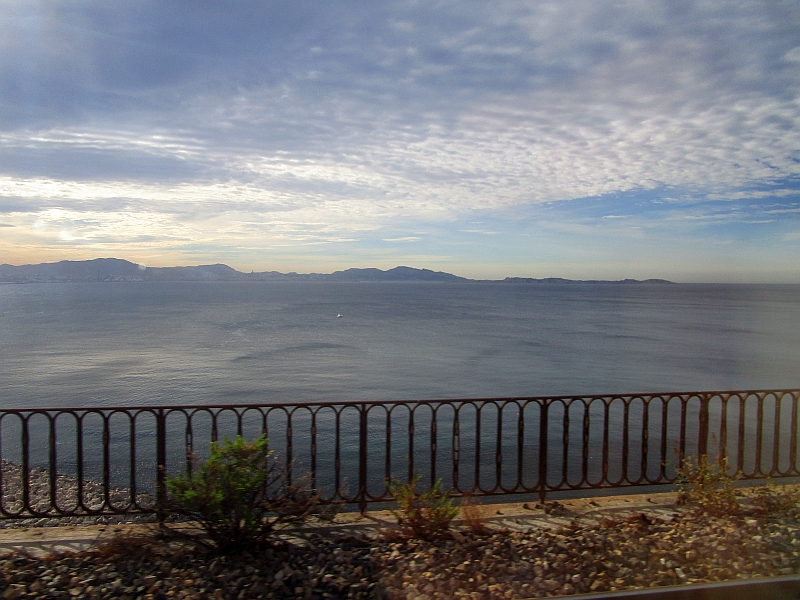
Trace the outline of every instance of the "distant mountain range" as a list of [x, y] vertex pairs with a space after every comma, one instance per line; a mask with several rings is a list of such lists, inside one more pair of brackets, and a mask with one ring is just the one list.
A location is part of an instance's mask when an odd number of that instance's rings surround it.
[[[14, 266], [6, 264], [0, 265], [0, 283], [64, 282], [145, 281], [299, 281], [372, 282], [438, 282], [457, 283], [483, 281], [470, 279], [443, 272], [400, 266], [385, 271], [374, 268], [352, 268], [327, 274], [316, 274], [282, 273], [275, 271], [243, 273], [223, 264], [180, 267], [146, 267], [126, 260], [111, 258], [101, 258], [85, 261], [64, 261], [31, 265]], [[502, 280], [488, 280], [494, 283], [561, 284], [576, 283], [615, 283], [624, 284], [647, 283], [673, 283], [662, 279], [603, 281], [598, 280], [582, 281], [558, 278], [535, 279], [531, 278], [508, 277]]]

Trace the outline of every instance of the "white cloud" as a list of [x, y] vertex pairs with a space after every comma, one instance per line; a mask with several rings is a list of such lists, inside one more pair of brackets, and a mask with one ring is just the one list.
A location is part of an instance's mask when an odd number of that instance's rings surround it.
[[764, 198], [769, 198], [773, 197], [777, 198], [793, 196], [800, 196], [800, 190], [784, 189], [775, 189], [777, 190], [737, 192], [730, 192], [722, 194], [715, 193], [709, 194], [705, 197], [711, 200], [734, 200]]
[[[800, 176], [800, 73], [797, 68], [800, 17], [791, 2], [540, 2], [505, 1], [432, 6], [404, 3], [319, 6], [317, 15], [289, 5], [276, 12], [266, 4], [261, 26], [239, 13], [200, 7], [190, 18], [155, 5], [135, 14], [122, 7], [98, 5], [91, 11], [20, 2], [0, 29], [4, 52], [0, 60], [0, 83], [17, 92], [0, 105], [0, 208], [19, 243], [72, 243], [99, 249], [190, 246], [259, 249], [371, 239], [393, 243], [419, 241], [403, 223], [446, 226], [480, 211], [506, 215], [532, 205], [650, 190], [669, 190], [671, 213], [643, 222], [650, 228], [670, 222], [756, 222], [761, 216], [738, 210], [737, 201], [796, 196], [784, 181]], [[570, 223], [540, 218], [537, 227], [564, 234], [597, 230], [600, 218], [577, 214]], [[616, 206], [592, 214], [637, 225], [629, 207]], [[691, 210], [691, 205], [730, 199], [729, 208]], [[30, 37], [34, 23], [50, 23], [50, 37]], [[492, 222], [491, 228], [453, 229], [469, 233], [505, 233]], [[772, 209], [793, 215], [793, 208], [780, 205]]]
[[767, 214], [787, 214], [800, 213], [800, 208], [787, 208], [785, 209], [774, 209], [763, 211]]
[[783, 59], [788, 62], [800, 63], [800, 46], [790, 49], [784, 56]]

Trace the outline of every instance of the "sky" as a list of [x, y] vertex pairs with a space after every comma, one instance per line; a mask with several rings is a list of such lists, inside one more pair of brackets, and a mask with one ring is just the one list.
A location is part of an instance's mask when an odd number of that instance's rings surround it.
[[668, 278], [675, 281], [800, 282], [800, 5], [796, 0], [462, 1], [226, 1], [6, 0], [0, 5], [0, 263], [20, 264], [115, 256], [150, 266], [224, 263], [244, 271], [328, 272], [349, 267], [424, 267], [470, 277]]

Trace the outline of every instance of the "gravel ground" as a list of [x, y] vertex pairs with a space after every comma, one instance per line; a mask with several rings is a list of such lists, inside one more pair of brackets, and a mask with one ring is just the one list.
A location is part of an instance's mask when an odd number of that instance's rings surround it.
[[372, 598], [422, 600], [437, 598], [527, 598], [673, 584], [718, 581], [800, 573], [800, 511], [794, 510], [769, 517], [717, 518], [696, 515], [688, 509], [678, 509], [674, 518], [660, 518], [640, 512], [611, 519], [578, 521], [558, 530], [493, 531], [481, 536], [460, 530], [434, 543], [418, 541], [389, 542], [384, 539], [310, 537], [302, 543], [286, 543], [254, 555], [224, 558], [192, 549], [178, 542], [148, 545], [139, 538], [117, 539], [98, 551], [40, 559], [21, 556], [1, 561], [0, 598], [231, 598]]
[[[80, 516], [85, 510], [79, 506], [77, 478], [59, 474], [56, 479], [56, 505], [62, 509], [75, 511], [76, 516], [67, 517], [44, 516], [37, 519], [16, 520], [0, 519], [0, 529], [39, 526], [108, 524], [147, 522], [154, 520], [152, 515], [126, 515]], [[2, 489], [2, 508], [10, 513], [19, 513], [23, 507], [22, 469], [20, 465], [4, 460], [0, 462]], [[50, 472], [44, 469], [36, 467], [29, 470], [29, 493], [32, 509], [38, 513], [46, 514], [53, 511], [50, 495]], [[83, 505], [90, 510], [99, 510], [104, 506], [105, 498], [102, 484], [88, 480], [83, 483]], [[109, 493], [110, 507], [122, 510], [131, 503], [130, 491], [123, 488], [112, 488]], [[144, 508], [155, 507], [155, 499], [151, 494], [141, 493], [136, 495], [139, 505]]]

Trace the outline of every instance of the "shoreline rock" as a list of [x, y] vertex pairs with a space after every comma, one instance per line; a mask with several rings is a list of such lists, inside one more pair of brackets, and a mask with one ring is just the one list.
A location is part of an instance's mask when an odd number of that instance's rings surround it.
[[[49, 471], [39, 467], [32, 467], [28, 474], [30, 506], [36, 513], [45, 513], [40, 517], [17, 519], [0, 516], [0, 529], [68, 525], [82, 525], [153, 522], [154, 518], [153, 514], [126, 514], [90, 515], [78, 505], [78, 480], [74, 477], [63, 475], [57, 475], [55, 499], [56, 505], [67, 510], [74, 510], [75, 514], [71, 516], [59, 516], [55, 513], [51, 500], [51, 480]], [[23, 508], [23, 482], [21, 465], [2, 459], [0, 466], [2, 477], [2, 495], [0, 501], [4, 510], [11, 513], [19, 513]], [[84, 479], [82, 493], [84, 506], [90, 510], [98, 510], [105, 507], [105, 496], [103, 484], [95, 481]], [[128, 489], [116, 487], [109, 490], [110, 507], [122, 509], [131, 503], [131, 495]], [[155, 498], [150, 494], [145, 492], [137, 494], [137, 501], [141, 507], [150, 508], [155, 507]]]

